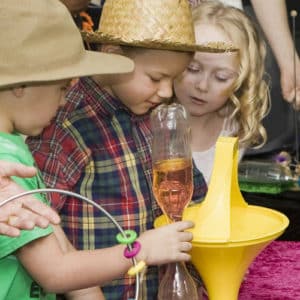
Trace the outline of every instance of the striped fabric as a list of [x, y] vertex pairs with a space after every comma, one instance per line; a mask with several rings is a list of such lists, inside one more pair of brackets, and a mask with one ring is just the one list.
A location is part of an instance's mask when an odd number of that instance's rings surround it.
[[[99, 87], [91, 78], [82, 78], [67, 95], [67, 103], [64, 108], [60, 110], [55, 122], [46, 129], [40, 137], [30, 138], [27, 141], [42, 172], [47, 186], [59, 188], [77, 192], [95, 201], [112, 214], [124, 229], [132, 229], [139, 233], [153, 227], [153, 221], [161, 212], [153, 197], [151, 187], [152, 175], [150, 149], [150, 143], [151, 135], [148, 116], [140, 117], [131, 114], [118, 99], [113, 98]], [[115, 237], [118, 232], [112, 222], [97, 209], [76, 199], [56, 194], [52, 194], [51, 199], [53, 206], [59, 210], [62, 220], [62, 225], [69, 239], [77, 249], [93, 249], [107, 247], [117, 244]], [[115, 281], [102, 288], [108, 300], [128, 299], [134, 296], [135, 280], [131, 278], [126, 277]], [[142, 299], [156, 299], [157, 287], [157, 268], [148, 268], [142, 287]], [[206, 191], [206, 185], [199, 171], [194, 170], [195, 188], [194, 199], [201, 198]]]

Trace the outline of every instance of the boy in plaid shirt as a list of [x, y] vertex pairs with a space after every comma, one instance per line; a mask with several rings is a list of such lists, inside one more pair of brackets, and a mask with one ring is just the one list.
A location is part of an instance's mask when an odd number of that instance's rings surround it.
[[[112, 76], [95, 76], [83, 78], [68, 92], [66, 105], [60, 110], [56, 118], [39, 137], [29, 139], [28, 143], [49, 187], [61, 188], [79, 193], [94, 200], [106, 209], [125, 228], [134, 230], [139, 234], [153, 227], [154, 220], [161, 212], [153, 196], [152, 190], [151, 139], [152, 135], [149, 123], [149, 115], [152, 109], [172, 96], [172, 80], [183, 71], [191, 59], [194, 51], [225, 51], [208, 45], [195, 46], [192, 20], [188, 1], [158, 0], [147, 1], [133, 0], [111, 1], [105, 1], [98, 31], [84, 34], [84, 40], [98, 44], [101, 52], [121, 54], [132, 59], [135, 64], [135, 70], [131, 73]], [[117, 232], [113, 225], [98, 211], [92, 207], [73, 198], [60, 195], [53, 195], [51, 200], [54, 207], [59, 211], [65, 233], [77, 249], [96, 249], [114, 245]], [[103, 291], [109, 300], [127, 299], [134, 296], [135, 280], [126, 276], [103, 287]], [[158, 267], [149, 267], [141, 285], [142, 299], [157, 299]], [[194, 168], [194, 200], [202, 198], [206, 192], [206, 185], [200, 172]]]

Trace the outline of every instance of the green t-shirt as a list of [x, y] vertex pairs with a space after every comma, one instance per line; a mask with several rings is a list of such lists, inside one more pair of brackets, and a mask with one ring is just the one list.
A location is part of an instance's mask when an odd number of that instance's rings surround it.
[[[32, 230], [22, 230], [20, 236], [14, 238], [2, 235], [0, 235], [0, 300], [32, 300], [36, 299], [49, 300], [55, 300], [55, 295], [53, 294], [45, 293], [41, 287], [37, 285], [21, 264], [14, 254], [15, 251], [34, 240], [51, 234], [54, 231], [50, 225], [45, 229], [43, 229], [36, 227]], [[34, 166], [34, 160], [22, 137], [17, 134], [8, 134], [0, 132], [0, 160], [2, 160], [21, 163], [30, 166]], [[12, 177], [16, 182], [26, 190], [30, 190], [45, 187], [40, 175], [30, 178], [24, 178]], [[42, 202], [49, 204], [46, 198], [40, 194], [34, 195]]]

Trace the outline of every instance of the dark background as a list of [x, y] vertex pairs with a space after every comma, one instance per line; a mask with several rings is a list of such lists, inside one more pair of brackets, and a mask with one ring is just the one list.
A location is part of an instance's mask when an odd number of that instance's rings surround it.
[[[271, 95], [272, 105], [270, 113], [264, 121], [268, 136], [268, 142], [263, 148], [253, 151], [248, 151], [244, 159], [250, 159], [257, 160], [264, 159], [269, 160], [276, 154], [283, 150], [287, 151], [293, 156], [296, 151], [295, 146], [296, 142], [294, 122], [294, 114], [292, 106], [284, 101], [281, 95], [280, 78], [279, 70], [272, 53], [269, 47], [266, 65], [267, 72], [271, 75], [272, 83]], [[290, 191], [275, 195], [254, 193], [243, 193], [245, 200], [252, 205], [259, 205], [275, 209], [285, 214], [290, 220], [290, 224], [286, 231], [278, 240], [300, 240], [300, 192]], [[294, 9], [299, 13], [296, 19], [296, 49], [300, 54], [300, 0], [286, 0], [290, 26], [292, 31], [292, 23], [290, 15], [290, 11]], [[244, 4], [246, 13], [253, 17], [255, 17], [251, 6], [249, 2]], [[297, 112], [298, 127], [300, 132], [299, 119], [300, 112]], [[298, 136], [298, 145], [300, 140]]]

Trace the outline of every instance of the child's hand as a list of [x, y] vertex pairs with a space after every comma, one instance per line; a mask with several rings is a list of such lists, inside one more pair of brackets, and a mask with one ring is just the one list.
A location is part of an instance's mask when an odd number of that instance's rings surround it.
[[190, 256], [187, 252], [192, 249], [191, 239], [192, 241], [193, 236], [191, 232], [185, 232], [184, 230], [191, 228], [194, 226], [193, 222], [187, 221], [183, 221], [179, 222], [176, 222], [169, 225], [163, 226], [159, 228], [150, 230], [143, 233], [138, 239], [142, 246], [140, 251], [137, 256], [137, 260], [141, 260], [145, 261], [147, 265], [157, 265], [164, 264], [172, 262], [181, 261], [186, 261], [190, 260]]

